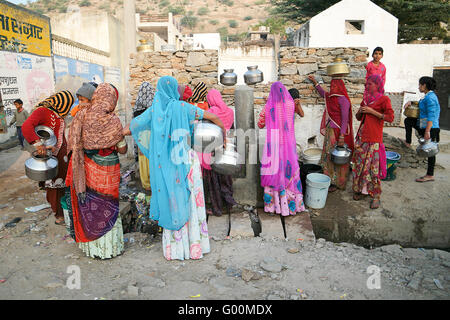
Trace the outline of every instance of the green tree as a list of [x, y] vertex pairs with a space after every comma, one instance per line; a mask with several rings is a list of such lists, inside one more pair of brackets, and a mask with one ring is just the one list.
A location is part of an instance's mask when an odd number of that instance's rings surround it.
[[[448, 23], [449, 19], [450, 5], [448, 0], [371, 0], [376, 4], [398, 18], [399, 20], [399, 33], [398, 38], [399, 42], [408, 42], [418, 39], [431, 39], [435, 36], [448, 42], [447, 31], [440, 26], [440, 22]], [[272, 13], [291, 21], [302, 23], [341, 0], [270, 0], [273, 6]]]
[[258, 26], [265, 26], [270, 28], [270, 33], [274, 34], [283, 35], [285, 34], [286, 23], [286, 19], [279, 17], [271, 17], [264, 20], [266, 21], [260, 22]]

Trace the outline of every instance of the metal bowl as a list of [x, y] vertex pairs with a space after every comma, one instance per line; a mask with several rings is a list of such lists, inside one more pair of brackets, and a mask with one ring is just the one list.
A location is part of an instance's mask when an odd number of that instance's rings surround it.
[[40, 125], [35, 127], [35, 132], [45, 146], [55, 146], [57, 142], [57, 139], [55, 135], [53, 130], [50, 127], [42, 125]]
[[433, 157], [439, 153], [439, 144], [430, 140], [425, 140], [424, 138], [420, 138], [419, 141], [420, 145], [417, 147], [416, 152], [418, 156], [425, 158]]

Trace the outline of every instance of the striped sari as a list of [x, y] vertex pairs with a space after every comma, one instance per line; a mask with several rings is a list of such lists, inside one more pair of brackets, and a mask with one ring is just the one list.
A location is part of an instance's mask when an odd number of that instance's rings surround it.
[[84, 204], [79, 201], [73, 183], [72, 159], [70, 160], [66, 184], [68, 187], [66, 190], [66, 198], [70, 220], [70, 233], [83, 251], [88, 256], [101, 258], [102, 259], [114, 257], [122, 253], [124, 247], [123, 242], [123, 233], [121, 220], [119, 214], [119, 199], [120, 167], [119, 158], [116, 151], [111, 152], [111, 148], [101, 150], [84, 150], [84, 159], [86, 182], [86, 200]]

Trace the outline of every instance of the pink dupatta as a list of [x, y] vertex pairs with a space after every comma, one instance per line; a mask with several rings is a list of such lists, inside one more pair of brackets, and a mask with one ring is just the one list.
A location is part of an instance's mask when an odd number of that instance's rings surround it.
[[272, 84], [270, 93], [265, 108], [265, 120], [267, 131], [265, 145], [261, 162], [261, 185], [264, 187], [270, 187], [277, 191], [284, 191], [289, 185], [293, 193], [301, 193], [297, 186], [300, 182], [298, 158], [296, 148], [296, 142], [294, 129], [295, 103], [285, 86], [280, 82], [276, 82]]

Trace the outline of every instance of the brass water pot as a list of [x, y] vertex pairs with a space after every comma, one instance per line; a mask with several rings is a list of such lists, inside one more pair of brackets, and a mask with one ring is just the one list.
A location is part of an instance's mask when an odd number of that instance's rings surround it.
[[336, 57], [333, 63], [329, 64], [327, 67], [327, 74], [330, 76], [345, 76], [349, 74], [350, 73], [348, 65], [344, 62], [342, 58], [338, 57]]

